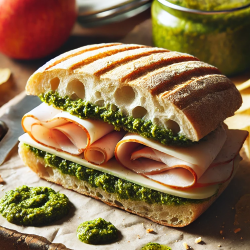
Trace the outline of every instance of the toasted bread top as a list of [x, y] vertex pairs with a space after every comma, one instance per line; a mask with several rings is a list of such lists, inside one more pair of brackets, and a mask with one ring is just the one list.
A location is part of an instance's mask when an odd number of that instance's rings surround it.
[[195, 57], [184, 53], [174, 52], [164, 49], [132, 44], [111, 43], [85, 46], [65, 53], [53, 59], [40, 68], [29, 78], [26, 88], [27, 94], [38, 95], [52, 90], [58, 92], [60, 96], [76, 96], [94, 104], [103, 105], [112, 103], [118, 107], [124, 114], [149, 120], [156, 124], [166, 128], [173, 123], [179, 127], [179, 132], [193, 141], [197, 141], [215, 129], [225, 119], [233, 114], [241, 105], [242, 101], [241, 96], [234, 84], [215, 67], [200, 61]]

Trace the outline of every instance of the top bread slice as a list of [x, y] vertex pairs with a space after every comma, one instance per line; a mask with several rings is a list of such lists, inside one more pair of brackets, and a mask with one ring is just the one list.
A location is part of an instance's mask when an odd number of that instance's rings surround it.
[[116, 105], [125, 115], [151, 120], [154, 124], [167, 128], [184, 135], [192, 141], [198, 141], [219, 126], [227, 117], [232, 116], [241, 105], [242, 101], [241, 96], [234, 84], [215, 67], [200, 61], [195, 57], [184, 53], [174, 52], [164, 49], [132, 44], [111, 43], [85, 46], [65, 53], [53, 59], [40, 68], [30, 77], [26, 86], [27, 95], [39, 95], [51, 91], [55, 91], [62, 97], [80, 98], [94, 104], [101, 106], [108, 104]]

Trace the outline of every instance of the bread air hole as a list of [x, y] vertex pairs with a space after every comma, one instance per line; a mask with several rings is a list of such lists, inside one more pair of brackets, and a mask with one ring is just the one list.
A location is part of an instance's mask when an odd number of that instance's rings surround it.
[[32, 169], [37, 173], [38, 171], [42, 173], [42, 176], [47, 177], [53, 176], [53, 171], [49, 169], [51, 168], [46, 168], [45, 165], [39, 162], [37, 162], [37, 166], [38, 170], [32, 166]]
[[71, 100], [78, 100], [79, 98], [74, 92], [70, 97]]
[[57, 90], [58, 87], [60, 83], [60, 79], [57, 77], [54, 78], [50, 80], [51, 90], [53, 91]]
[[146, 206], [144, 206], [142, 207], [144, 211], [148, 212], [152, 212], [154, 211], [150, 208]]
[[103, 198], [103, 195], [98, 192], [96, 194], [97, 197], [102, 198]]
[[117, 206], [122, 207], [123, 207], [123, 204], [116, 200], [114, 202]]
[[177, 223], [179, 219], [175, 217], [171, 218], [170, 222], [171, 220], [171, 223], [176, 224]]
[[126, 105], [130, 104], [134, 101], [135, 97], [135, 93], [132, 87], [128, 86], [123, 86], [125, 87], [119, 88], [117, 89], [114, 95], [116, 103], [119, 105]]
[[103, 107], [104, 105], [104, 100], [99, 100], [95, 102], [96, 105], [100, 107]]
[[144, 107], [138, 106], [136, 107], [132, 110], [132, 116], [135, 118], [140, 118], [144, 117], [147, 113], [147, 111]]
[[115, 104], [111, 104], [110, 107], [112, 111], [117, 111], [118, 109], [118, 108]]
[[74, 100], [77, 99], [84, 99], [85, 97], [85, 87], [83, 83], [77, 79], [76, 79], [72, 80], [72, 81], [68, 83], [67, 90], [72, 93], [74, 93], [69, 97]]
[[154, 118], [153, 121], [154, 124], [159, 125], [161, 124], [159, 118]]
[[177, 134], [180, 130], [180, 129], [179, 125], [174, 121], [172, 120], [165, 120], [164, 123], [164, 127], [167, 128], [171, 129], [173, 132], [173, 133]]
[[96, 98], [100, 99], [101, 97], [101, 92], [97, 91], [95, 93]]

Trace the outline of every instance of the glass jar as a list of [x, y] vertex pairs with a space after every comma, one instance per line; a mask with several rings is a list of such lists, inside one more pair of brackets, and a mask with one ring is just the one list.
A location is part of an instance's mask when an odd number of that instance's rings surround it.
[[[178, 0], [153, 0], [152, 9], [153, 39], [155, 46], [191, 54], [197, 57], [201, 60], [220, 68], [221, 72], [227, 75], [234, 75], [243, 71], [250, 67], [250, 1], [230, 0], [232, 1], [219, 0], [192, 0], [194, 1], [186, 0], [182, 1]], [[181, 3], [182, 6], [178, 5], [175, 3]]]

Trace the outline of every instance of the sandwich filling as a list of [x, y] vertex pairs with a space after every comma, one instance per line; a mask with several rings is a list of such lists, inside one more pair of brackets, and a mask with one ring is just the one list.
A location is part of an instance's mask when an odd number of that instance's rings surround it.
[[113, 125], [115, 130], [119, 131], [119, 130], [123, 129], [129, 132], [140, 134], [144, 137], [157, 141], [164, 145], [170, 145], [187, 146], [195, 143], [190, 140], [183, 135], [178, 133], [175, 133], [173, 129], [168, 128], [168, 129], [156, 125], [151, 121], [146, 121], [140, 118], [134, 118], [123, 114], [118, 110], [114, 110], [113, 106], [107, 106], [101, 107], [97, 105], [85, 101], [81, 99], [73, 100], [67, 96], [62, 97], [57, 93], [53, 91], [48, 92], [40, 95], [39, 96], [42, 102], [46, 103], [69, 113], [82, 119], [88, 119], [88, 118], [101, 120], [109, 124]]
[[[110, 204], [146, 217], [165, 225], [185, 225], [191, 222], [180, 221], [176, 216], [176, 209], [182, 213], [182, 206], [169, 206], [175, 216], [169, 221], [162, 218], [171, 217], [168, 211], [156, 215], [155, 211], [147, 213], [144, 200], [165, 211], [164, 202], [171, 205], [187, 203], [192, 207], [193, 200], [200, 202], [207, 200], [198, 207], [192, 219], [189, 215], [185, 219], [192, 221], [221, 193], [232, 178], [240, 160], [239, 151], [248, 133], [244, 131], [229, 130], [223, 125], [223, 121], [234, 113], [241, 105], [242, 99], [235, 85], [215, 67], [202, 62], [190, 55], [141, 45], [109, 44], [89, 45], [60, 55], [40, 68], [30, 77], [26, 86], [27, 94], [39, 96], [44, 103], [26, 114], [21, 121], [26, 134], [20, 137], [20, 154], [24, 162], [40, 176], [45, 179], [59, 184]], [[144, 207], [137, 210], [136, 205]], [[130, 202], [135, 199], [139, 202]]]
[[233, 130], [229, 130], [225, 129], [221, 126], [211, 133], [203, 140], [189, 147], [185, 147], [167, 146], [136, 134], [127, 133], [123, 130], [119, 131], [115, 131], [113, 126], [102, 121], [90, 119], [81, 119], [66, 112], [43, 103], [23, 117], [22, 124], [25, 132], [27, 132], [34, 141], [47, 147], [73, 155], [76, 155], [95, 165], [100, 165], [105, 168], [104, 164], [112, 159], [114, 155], [117, 161], [124, 167], [134, 172], [162, 185], [178, 188], [194, 188], [222, 183], [230, 179], [234, 170], [234, 160], [238, 153], [247, 135], [247, 131]]
[[[166, 192], [155, 190], [146, 186], [147, 184], [143, 186], [113, 175], [112, 174], [95, 169], [83, 165], [84, 163], [80, 164], [73, 161], [63, 159], [63, 158], [56, 155], [37, 148], [33, 146], [27, 144], [23, 142], [21, 146], [33, 153], [35, 156], [44, 160], [47, 168], [56, 168], [60, 170], [64, 174], [74, 176], [79, 180], [87, 182], [91, 187], [95, 188], [99, 188], [103, 189], [106, 193], [115, 193], [118, 197], [120, 199], [139, 201], [144, 201], [150, 204], [157, 203], [165, 205], [181, 205], [193, 203], [200, 203], [205, 201], [212, 196], [216, 194], [219, 185], [215, 185], [210, 188], [197, 188], [204, 197], [200, 196], [200, 197], [192, 190], [185, 192], [178, 192], [178, 190], [174, 190], [166, 189]], [[141, 180], [135, 178], [134, 181], [140, 183]], [[21, 141], [26, 141], [26, 139], [21, 137]], [[190, 198], [181, 198], [184, 196]], [[111, 165], [114, 167], [114, 164]], [[170, 194], [174, 193], [175, 195]], [[141, 183], [146, 184], [142, 182]], [[156, 187], [157, 190], [157, 184]]]
[[[216, 194], [220, 185], [218, 184], [207, 186], [194, 188], [180, 189], [172, 188], [168, 186], [160, 184], [150, 179], [136, 173], [122, 166], [113, 158], [106, 163], [99, 165], [93, 164], [85, 160], [82, 155], [74, 156], [65, 152], [61, 152], [49, 147], [43, 145], [35, 141], [26, 133], [19, 138], [20, 142], [20, 154], [28, 166], [35, 172], [42, 176], [47, 176], [54, 175], [50, 170], [51, 167], [53, 171], [59, 171], [62, 175], [68, 175], [74, 177], [82, 182], [76, 184], [81, 185], [85, 188], [85, 183], [88, 188], [100, 188], [106, 192], [104, 193], [112, 193], [117, 194], [118, 198], [123, 199], [132, 199], [140, 201], [147, 201], [148, 203], [159, 202], [163, 204], [168, 201], [172, 201], [172, 198], [169, 198], [163, 202], [164, 198], [162, 195], [168, 195], [165, 197], [173, 197], [174, 201], [176, 197], [181, 197], [190, 200], [204, 200]], [[236, 157], [234, 170], [236, 171], [240, 157]], [[35, 162], [38, 161], [39, 163], [36, 167]], [[156, 200], [157, 194], [161, 194]], [[179, 203], [177, 198], [176, 204]]]

